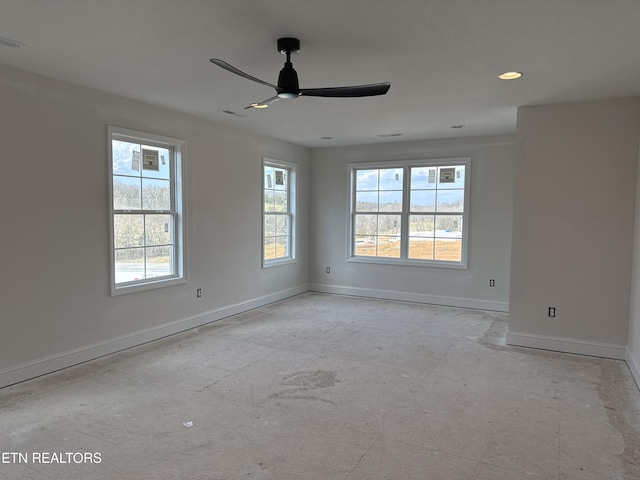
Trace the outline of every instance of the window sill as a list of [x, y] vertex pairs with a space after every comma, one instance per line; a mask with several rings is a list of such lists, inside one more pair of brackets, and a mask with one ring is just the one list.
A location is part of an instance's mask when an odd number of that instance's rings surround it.
[[263, 261], [263, 268], [267, 268], [290, 264], [297, 263], [297, 259], [295, 258], [288, 258], [284, 259], [276, 259], [267, 261]]
[[348, 262], [353, 263], [375, 264], [393, 266], [404, 266], [419, 267], [438, 268], [449, 269], [466, 270], [468, 266], [463, 262], [451, 262], [427, 260], [414, 260], [379, 257], [369, 257], [359, 256], [357, 257], [351, 257], [347, 259]]
[[187, 283], [186, 279], [183, 277], [178, 278], [171, 278], [159, 280], [150, 280], [146, 282], [137, 283], [129, 285], [118, 286], [112, 285], [111, 290], [111, 295], [115, 296], [146, 291], [171, 286]]

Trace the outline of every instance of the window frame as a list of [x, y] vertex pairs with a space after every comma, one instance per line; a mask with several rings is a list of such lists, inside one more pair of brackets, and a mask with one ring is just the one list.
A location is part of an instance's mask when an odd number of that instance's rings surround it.
[[[108, 160], [109, 176], [108, 180], [109, 206], [110, 260], [110, 287], [112, 296], [133, 293], [186, 283], [186, 228], [185, 157], [186, 141], [176, 138], [109, 125], [107, 128]], [[145, 215], [150, 213], [167, 214], [173, 217], [173, 247], [172, 264], [173, 274], [159, 277], [116, 283], [116, 276], [115, 215], [137, 213]], [[167, 149], [172, 153], [173, 162], [170, 163], [170, 211], [149, 209], [131, 210], [114, 208], [114, 193], [113, 188], [114, 176], [118, 174], [113, 171], [113, 140], [133, 143]]]
[[[459, 157], [383, 161], [378, 162], [348, 163], [349, 176], [348, 199], [348, 237], [347, 261], [354, 263], [365, 263], [412, 266], [467, 270], [470, 216], [469, 208], [470, 200], [471, 156]], [[408, 257], [411, 181], [410, 174], [411, 168], [424, 167], [450, 167], [463, 165], [465, 169], [463, 213], [461, 213], [463, 225], [462, 231], [461, 260], [457, 261], [418, 259]], [[403, 169], [402, 199], [401, 212], [390, 212], [401, 217], [400, 234], [400, 257], [363, 256], [355, 254], [356, 246], [355, 224], [356, 214], [356, 189], [357, 171], [370, 169]]]
[[[274, 159], [267, 157], [262, 157], [261, 170], [261, 208], [262, 212], [261, 219], [261, 252], [262, 268], [266, 268], [294, 263], [297, 262], [297, 208], [297, 172], [298, 166], [296, 163]], [[265, 258], [265, 227], [267, 211], [265, 209], [265, 170], [266, 167], [270, 167], [284, 169], [288, 170], [288, 188], [287, 192], [288, 208], [286, 215], [289, 217], [288, 234], [289, 240], [289, 249], [290, 255], [286, 257]]]

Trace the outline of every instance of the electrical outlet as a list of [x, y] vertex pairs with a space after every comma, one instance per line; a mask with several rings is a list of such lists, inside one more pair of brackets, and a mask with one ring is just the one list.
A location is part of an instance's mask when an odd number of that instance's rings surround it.
[[330, 272], [330, 267], [327, 266], [326, 269], [326, 273], [329, 274]]
[[556, 316], [556, 308], [554, 307], [549, 307], [548, 310], [548, 316], [552, 318], [555, 318]]
[[202, 296], [202, 289], [200, 288], [198, 288], [196, 292], [198, 298], [201, 298]]
[[490, 284], [489, 286], [491, 287], [495, 287], [495, 281], [494, 279], [490, 279]]

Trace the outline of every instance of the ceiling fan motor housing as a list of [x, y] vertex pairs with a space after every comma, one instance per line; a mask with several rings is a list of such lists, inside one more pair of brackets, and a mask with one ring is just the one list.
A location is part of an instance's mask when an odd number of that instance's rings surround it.
[[277, 95], [281, 98], [293, 98], [298, 97], [300, 93], [298, 77], [296, 72], [290, 60], [290, 55], [300, 52], [300, 41], [295, 38], [286, 37], [278, 39], [277, 45], [279, 51], [287, 56], [287, 59], [283, 68], [280, 72], [278, 80], [278, 90]]
[[297, 73], [293, 68], [291, 63], [287, 62], [284, 67], [280, 72], [278, 82], [278, 96], [281, 98], [294, 98], [299, 96], [299, 85]]

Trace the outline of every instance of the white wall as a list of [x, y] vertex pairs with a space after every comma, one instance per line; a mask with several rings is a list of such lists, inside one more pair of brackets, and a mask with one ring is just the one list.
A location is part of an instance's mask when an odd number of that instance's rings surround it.
[[[306, 290], [308, 281], [308, 200], [303, 194], [299, 203], [299, 263], [267, 269], [261, 269], [261, 156], [299, 163], [300, 192], [308, 190], [309, 150], [156, 107], [0, 66], [0, 145], [2, 149], [2, 185], [0, 200], [4, 207], [0, 254], [0, 324], [0, 386], [216, 319], [235, 312]], [[186, 143], [187, 232], [188, 283], [135, 294], [110, 297], [107, 135], [107, 124], [184, 139]], [[196, 298], [196, 288], [203, 288], [203, 298]]]
[[[510, 245], [515, 151], [515, 137], [501, 136], [419, 142], [398, 142], [364, 146], [314, 149], [311, 153], [311, 204], [310, 237], [311, 241], [310, 280], [312, 288], [319, 291], [409, 300], [413, 301], [499, 310], [508, 310]], [[429, 158], [441, 158], [471, 156], [470, 219], [468, 269], [464, 270], [410, 266], [393, 266], [347, 262], [349, 207], [349, 163]], [[489, 279], [496, 279], [496, 287], [489, 287]], [[327, 266], [331, 268], [331, 274], [324, 273]]]
[[638, 385], [640, 386], [640, 169], [639, 167], [636, 188], [635, 222], [632, 271], [630, 319], [629, 323], [628, 344], [626, 355], [626, 360], [633, 374]]
[[[630, 287], [640, 120], [638, 99], [617, 99], [604, 101], [525, 107], [518, 110], [517, 157], [512, 245], [509, 334], [507, 340], [514, 344], [624, 359], [629, 325]], [[556, 308], [556, 318], [547, 317], [549, 305]]]
[[[0, 145], [2, 149], [3, 184], [0, 200], [5, 208], [0, 245], [0, 387], [15, 382], [195, 326], [312, 288], [316, 290], [511, 311], [509, 342], [519, 344], [617, 357], [627, 344], [627, 359], [637, 379], [640, 351], [640, 236], [635, 234], [634, 280], [632, 285], [633, 224], [640, 224], [640, 206], [634, 211], [640, 181], [637, 172], [640, 117], [637, 99], [520, 108], [517, 140], [512, 136], [417, 142], [401, 142], [344, 148], [307, 149], [163, 109], [0, 66]], [[472, 156], [468, 270], [348, 263], [348, 163], [459, 156]], [[110, 297], [109, 280], [107, 124], [185, 139], [186, 147], [188, 283], [141, 293]], [[262, 155], [299, 164], [299, 262], [262, 270], [260, 260], [261, 159]], [[557, 319], [546, 318], [546, 306], [557, 307]], [[197, 300], [195, 289], [202, 288], [205, 296]], [[489, 287], [489, 278], [496, 279], [496, 288]]]

